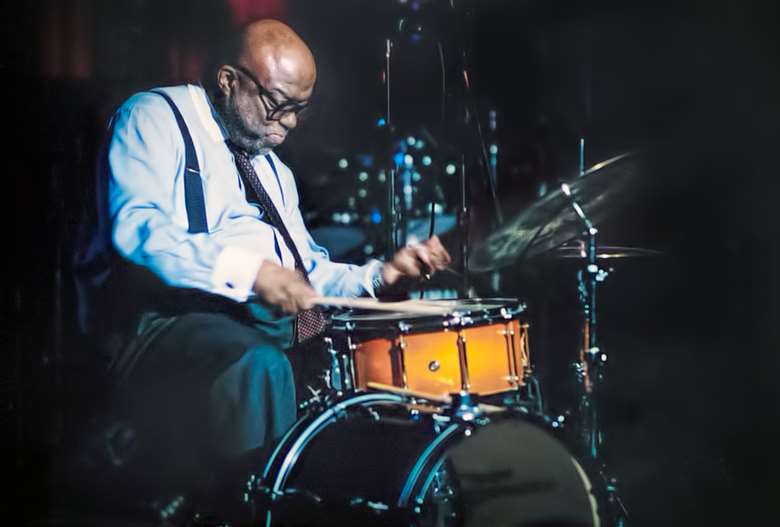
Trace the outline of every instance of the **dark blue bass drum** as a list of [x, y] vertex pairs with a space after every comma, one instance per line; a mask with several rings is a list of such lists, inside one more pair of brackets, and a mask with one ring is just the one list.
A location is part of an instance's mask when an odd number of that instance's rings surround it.
[[256, 525], [275, 526], [469, 526], [573, 526], [594, 527], [600, 525], [598, 506], [587, 475], [565, 447], [543, 424], [504, 408], [468, 404], [468, 398], [449, 404], [419, 402], [405, 395], [383, 392], [369, 392], [346, 397], [300, 419], [278, 444], [259, 478], [250, 482], [250, 497], [255, 509]]

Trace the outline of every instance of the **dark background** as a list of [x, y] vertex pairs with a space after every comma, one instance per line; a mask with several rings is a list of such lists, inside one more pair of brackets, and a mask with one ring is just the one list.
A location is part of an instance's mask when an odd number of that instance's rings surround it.
[[[462, 4], [473, 12], [447, 46], [468, 44], [475, 108], [484, 127], [491, 108], [498, 114], [499, 192], [508, 218], [531, 200], [539, 184], [576, 175], [578, 137], [586, 135], [588, 164], [630, 149], [643, 148], [641, 194], [603, 222], [601, 242], [661, 249], [662, 257], [620, 261], [601, 290], [601, 341], [610, 358], [605, 406], [607, 461], [618, 479], [634, 525], [741, 524], [778, 513], [778, 352], [777, 213], [780, 108], [776, 18], [769, 5], [721, 0], [659, 3], [489, 0]], [[324, 226], [352, 189], [354, 174], [336, 172], [336, 159], [382, 150], [385, 136], [375, 125], [383, 110], [384, 39], [409, 8], [387, 1], [174, 2], [73, 0], [8, 6], [3, 20], [2, 89], [4, 103], [3, 173], [14, 182], [14, 196], [6, 194], [6, 233], [15, 240], [7, 256], [2, 291], [0, 414], [7, 506], [25, 518], [45, 516], [52, 485], [47, 467], [75, 434], [90, 346], [76, 335], [69, 259], [81, 211], [89, 204], [93, 161], [105, 120], [116, 105], [138, 89], [197, 78], [204, 50], [233, 24], [269, 14], [287, 20], [310, 44], [320, 65], [314, 116], [293, 134], [281, 153], [297, 173], [304, 208], [312, 226]], [[491, 290], [487, 276], [473, 277], [479, 295], [523, 297], [530, 306], [531, 346], [552, 409], [562, 411], [571, 405], [571, 375], [566, 366], [576, 352], [578, 330], [574, 264], [542, 258], [502, 268], [500, 290]], [[474, 128], [441, 125], [437, 87], [441, 79], [432, 36], [452, 34], [442, 18], [421, 19], [424, 38], [414, 43], [399, 36], [394, 56], [396, 137], [418, 132], [424, 124], [438, 140], [443, 160], [473, 154]], [[476, 233], [491, 232], [491, 208], [479, 170], [473, 165], [472, 195]], [[456, 122], [463, 95], [450, 83], [449, 120]], [[453, 206], [459, 198], [449, 190], [444, 202]]]

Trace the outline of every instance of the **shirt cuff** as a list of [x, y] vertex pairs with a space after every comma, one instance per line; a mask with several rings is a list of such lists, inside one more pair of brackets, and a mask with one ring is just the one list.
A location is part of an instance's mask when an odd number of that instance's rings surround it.
[[383, 262], [377, 260], [373, 260], [365, 265], [365, 271], [363, 281], [363, 286], [369, 296], [376, 298], [376, 295], [379, 289], [383, 285], [382, 274]]
[[264, 258], [261, 254], [241, 247], [225, 247], [218, 256], [212, 274], [212, 283], [214, 292], [231, 298], [240, 302], [246, 301], [252, 293], [257, 274], [263, 262]]

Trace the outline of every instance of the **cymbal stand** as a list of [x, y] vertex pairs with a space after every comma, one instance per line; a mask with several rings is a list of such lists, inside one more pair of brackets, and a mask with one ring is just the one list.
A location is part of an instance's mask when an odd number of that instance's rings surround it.
[[583, 310], [583, 327], [582, 336], [583, 340], [579, 355], [579, 359], [575, 366], [582, 390], [582, 395], [579, 407], [583, 426], [581, 428], [583, 445], [588, 456], [592, 459], [597, 459], [602, 440], [599, 424], [599, 414], [596, 401], [603, 378], [603, 368], [608, 356], [598, 347], [597, 332], [597, 284], [607, 278], [608, 272], [597, 265], [596, 236], [598, 232], [577, 201], [567, 184], [562, 184], [561, 189], [567, 197], [576, 213], [585, 226], [586, 246], [586, 266], [578, 272], [578, 291]]
[[598, 231], [577, 201], [568, 185], [564, 183], [561, 187], [562, 192], [567, 196], [575, 212], [585, 227], [586, 245], [586, 263], [584, 268], [578, 271], [578, 291], [583, 310], [582, 346], [579, 353], [578, 361], [574, 365], [581, 391], [578, 409], [580, 439], [587, 458], [597, 467], [600, 477], [604, 480], [612, 524], [618, 526], [625, 526], [629, 514], [617, 493], [617, 479], [607, 476], [606, 470], [600, 458], [603, 437], [600, 425], [599, 399], [604, 381], [604, 373], [607, 357], [598, 344], [597, 335], [597, 286], [607, 278], [609, 272], [598, 265], [596, 236]]

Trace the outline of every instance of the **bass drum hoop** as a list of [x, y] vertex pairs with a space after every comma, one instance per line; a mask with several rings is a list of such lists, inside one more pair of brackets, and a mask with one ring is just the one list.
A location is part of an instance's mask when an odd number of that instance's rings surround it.
[[[377, 403], [397, 403], [404, 406], [409, 402], [405, 396], [383, 392], [350, 395], [335, 403], [320, 414], [306, 416], [296, 422], [280, 440], [268, 461], [262, 474], [262, 481], [266, 482], [275, 467], [272, 487], [268, 488], [273, 498], [283, 496], [285, 485], [301, 454], [318, 433], [337, 420], [339, 416], [351, 408], [358, 406], [370, 406]], [[396, 502], [397, 506], [403, 508], [422, 503], [436, 472], [429, 469], [435, 465], [439, 466], [443, 461], [442, 452], [446, 452], [446, 448], [452, 440], [459, 436], [456, 432], [472, 425], [464, 425], [452, 419], [431, 441], [418, 457], [407, 475]], [[420, 477], [428, 473], [426, 480], [420, 484]]]
[[[405, 403], [405, 397], [396, 394], [381, 392], [348, 396], [339, 400], [319, 414], [310, 414], [298, 420], [294, 426], [283, 436], [268, 461], [262, 475], [262, 481], [267, 481], [273, 468], [276, 467], [273, 486], [269, 489], [274, 497], [283, 495], [283, 488], [300, 455], [309, 443], [319, 432], [332, 423], [342, 414], [352, 407], [357, 406], [369, 405], [373, 403]], [[300, 433], [296, 435], [296, 432], [303, 427]]]

